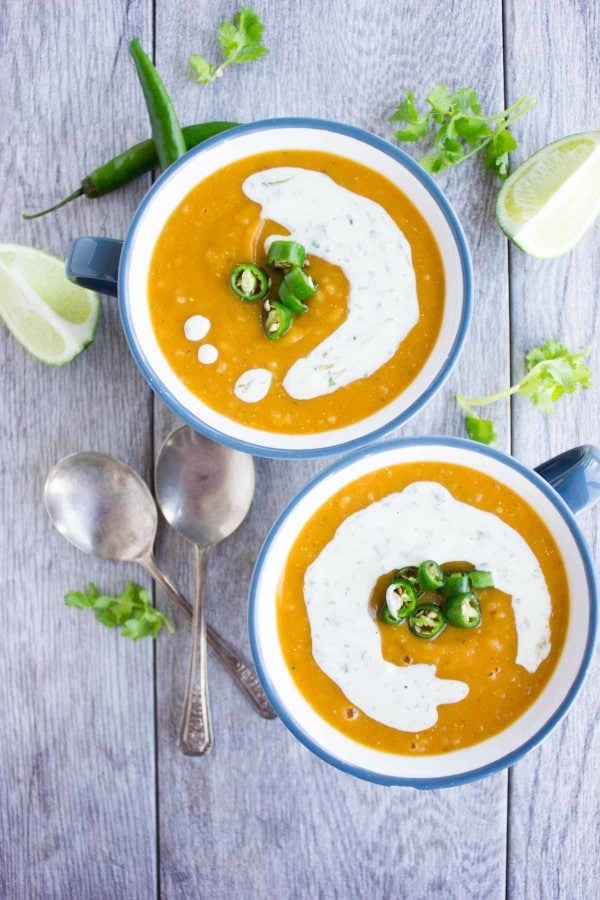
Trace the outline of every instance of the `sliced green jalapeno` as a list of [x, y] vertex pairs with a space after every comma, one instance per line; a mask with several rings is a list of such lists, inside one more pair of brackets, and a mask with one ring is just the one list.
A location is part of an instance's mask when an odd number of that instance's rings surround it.
[[415, 594], [413, 586], [409, 580], [402, 578], [395, 578], [389, 585], [386, 590], [386, 605], [390, 614], [396, 621], [405, 619], [415, 611], [417, 603], [417, 598]]
[[450, 597], [469, 592], [470, 586], [469, 575], [461, 572], [455, 572], [446, 576], [444, 585], [441, 587], [440, 592], [444, 597]]
[[411, 632], [415, 636], [425, 640], [432, 640], [442, 632], [446, 626], [446, 621], [443, 610], [439, 606], [432, 604], [425, 604], [416, 608], [415, 612], [408, 619], [408, 625]]
[[276, 268], [286, 272], [295, 267], [303, 267], [305, 263], [306, 252], [304, 247], [297, 242], [289, 240], [275, 240], [270, 244], [267, 256], [267, 265], [272, 268]]
[[455, 627], [464, 628], [473, 628], [478, 626], [481, 621], [481, 613], [478, 599], [474, 593], [470, 592], [466, 592], [447, 598], [444, 603], [443, 608], [444, 613], [449, 624]]
[[267, 272], [259, 266], [253, 263], [240, 263], [231, 271], [229, 280], [230, 286], [234, 293], [244, 301], [254, 302], [262, 300], [266, 295], [270, 286], [270, 278]]
[[[302, 314], [308, 310], [308, 306], [291, 290], [284, 279], [279, 286], [279, 298], [283, 304], [293, 312], [299, 315]], [[299, 270], [291, 270], [294, 271], [301, 271]]]
[[412, 585], [417, 600], [423, 595], [423, 587], [419, 580], [419, 571], [417, 566], [406, 566], [396, 570], [394, 577], [397, 578], [403, 578], [409, 581]]
[[287, 333], [292, 323], [293, 316], [291, 310], [280, 302], [273, 300], [268, 300], [265, 304], [265, 314], [263, 318], [263, 327], [266, 337], [270, 340], [277, 340]]
[[421, 584], [425, 590], [437, 590], [445, 584], [446, 578], [440, 566], [434, 560], [426, 560], [419, 565], [418, 577]]
[[469, 578], [471, 585], [474, 589], [481, 589], [494, 587], [494, 582], [492, 574], [490, 571], [478, 570], [474, 570], [469, 573]]
[[379, 611], [379, 618], [385, 623], [389, 625], [399, 625], [403, 623], [403, 619], [396, 618], [391, 614], [388, 608], [387, 603], [384, 602], [382, 606]]
[[317, 291], [317, 287], [311, 276], [309, 275], [300, 268], [293, 268], [284, 276], [283, 281], [291, 292], [301, 301], [309, 299], [315, 295]]

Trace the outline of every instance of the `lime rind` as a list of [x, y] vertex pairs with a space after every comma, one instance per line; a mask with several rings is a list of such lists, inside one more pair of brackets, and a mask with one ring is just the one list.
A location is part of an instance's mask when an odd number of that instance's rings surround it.
[[25, 350], [42, 362], [56, 366], [65, 364], [84, 350], [93, 341], [100, 313], [100, 301], [97, 293], [75, 286], [65, 278], [63, 260], [41, 251], [20, 245], [2, 244], [0, 248], [0, 314], [7, 327]]
[[543, 148], [523, 163], [506, 181], [498, 196], [496, 206], [496, 218], [501, 229], [520, 249], [537, 258], [553, 258], [570, 251], [576, 245], [593, 223], [600, 212], [600, 131], [565, 137]]

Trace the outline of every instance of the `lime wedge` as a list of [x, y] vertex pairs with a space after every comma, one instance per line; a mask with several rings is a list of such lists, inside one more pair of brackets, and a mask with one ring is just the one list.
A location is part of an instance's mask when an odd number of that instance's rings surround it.
[[507, 179], [499, 193], [496, 205], [496, 216], [499, 226], [514, 243], [528, 254], [540, 258], [552, 258], [568, 252], [574, 247], [593, 223], [600, 212], [600, 132], [590, 132], [565, 137], [544, 147], [527, 160]]
[[69, 361], [85, 349], [93, 339], [100, 313], [100, 302], [97, 294], [73, 284], [66, 278], [64, 260], [35, 249], [20, 245], [0, 244], [0, 314], [9, 330], [24, 348], [42, 362], [52, 365], [61, 365]]

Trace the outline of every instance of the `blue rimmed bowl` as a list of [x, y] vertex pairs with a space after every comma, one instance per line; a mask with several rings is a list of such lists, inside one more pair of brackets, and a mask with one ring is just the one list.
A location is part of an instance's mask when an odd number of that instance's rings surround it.
[[[452, 208], [431, 177], [410, 157], [384, 140], [360, 129], [325, 121], [309, 119], [274, 119], [243, 125], [212, 138], [186, 154], [157, 180], [138, 208], [123, 243], [103, 238], [80, 237], [72, 244], [67, 263], [67, 275], [79, 284], [118, 296], [123, 326], [132, 355], [149, 385], [184, 422], [213, 439], [237, 449], [264, 457], [298, 458], [337, 454], [361, 446], [400, 426], [426, 404], [445, 381], [456, 362], [467, 333], [472, 306], [472, 277], [470, 257], [463, 231]], [[404, 192], [428, 223], [442, 255], [446, 286], [444, 313], [439, 337], [421, 372], [402, 394], [379, 411], [351, 425], [314, 434], [280, 434], [247, 427], [209, 408], [177, 378], [159, 347], [151, 322], [147, 286], [153, 248], [168, 218], [194, 186], [214, 172], [238, 160], [263, 152], [292, 149], [325, 151], [349, 158], [382, 174]]]
[[[589, 446], [574, 449], [547, 462], [532, 471], [506, 455], [470, 441], [450, 438], [416, 438], [383, 443], [351, 454], [321, 473], [295, 497], [274, 525], [263, 546], [255, 568], [250, 591], [249, 626], [252, 651], [257, 672], [275, 710], [292, 733], [322, 760], [352, 775], [381, 784], [431, 788], [453, 786], [493, 774], [509, 766], [542, 741], [567, 712], [585, 678], [594, 647], [597, 624], [598, 586], [591, 555], [573, 514], [600, 500], [600, 449]], [[279, 638], [276, 613], [278, 587], [291, 548], [308, 520], [328, 499], [355, 480], [387, 466], [425, 461], [465, 466], [485, 474], [510, 488], [538, 513], [554, 537], [565, 566], [570, 592], [570, 613], [565, 622], [565, 643], [550, 679], [535, 702], [505, 730], [477, 744], [443, 754], [414, 756], [384, 752], [354, 741], [321, 718], [297, 686], [285, 662]]]

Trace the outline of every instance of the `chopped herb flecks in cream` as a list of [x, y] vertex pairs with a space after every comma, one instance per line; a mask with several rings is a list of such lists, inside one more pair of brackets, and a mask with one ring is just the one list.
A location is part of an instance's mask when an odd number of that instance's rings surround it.
[[246, 371], [238, 378], [234, 387], [234, 393], [239, 399], [248, 403], [260, 402], [267, 395], [271, 385], [272, 378], [272, 374], [269, 370], [262, 368], [254, 368]]
[[339, 185], [324, 173], [293, 167], [280, 167], [257, 172], [244, 180], [243, 191], [248, 197], [261, 205], [263, 218], [275, 221], [289, 230], [289, 238], [303, 245], [309, 255], [319, 256], [342, 269], [350, 285], [347, 317], [340, 326], [305, 357], [299, 359], [290, 367], [283, 380], [283, 387], [293, 399], [307, 399], [332, 393], [339, 388], [371, 375], [391, 358], [419, 318], [416, 283], [409, 244], [398, 226], [382, 206]]
[[339, 686], [349, 700], [371, 718], [402, 731], [419, 731], [433, 726], [438, 719], [437, 706], [462, 700], [470, 688], [463, 682], [437, 678], [435, 665], [421, 664], [397, 666], [383, 659], [379, 627], [369, 614], [368, 600], [378, 578], [397, 567], [400, 561], [431, 558], [469, 561], [479, 568], [493, 571], [495, 586], [511, 595], [517, 635], [517, 663], [533, 673], [550, 652], [550, 597], [542, 571], [532, 551], [522, 536], [497, 516], [456, 500], [445, 487], [435, 482], [420, 481], [382, 499], [349, 516], [307, 570], [304, 582], [304, 593], [311, 629], [313, 657], [321, 669]]

